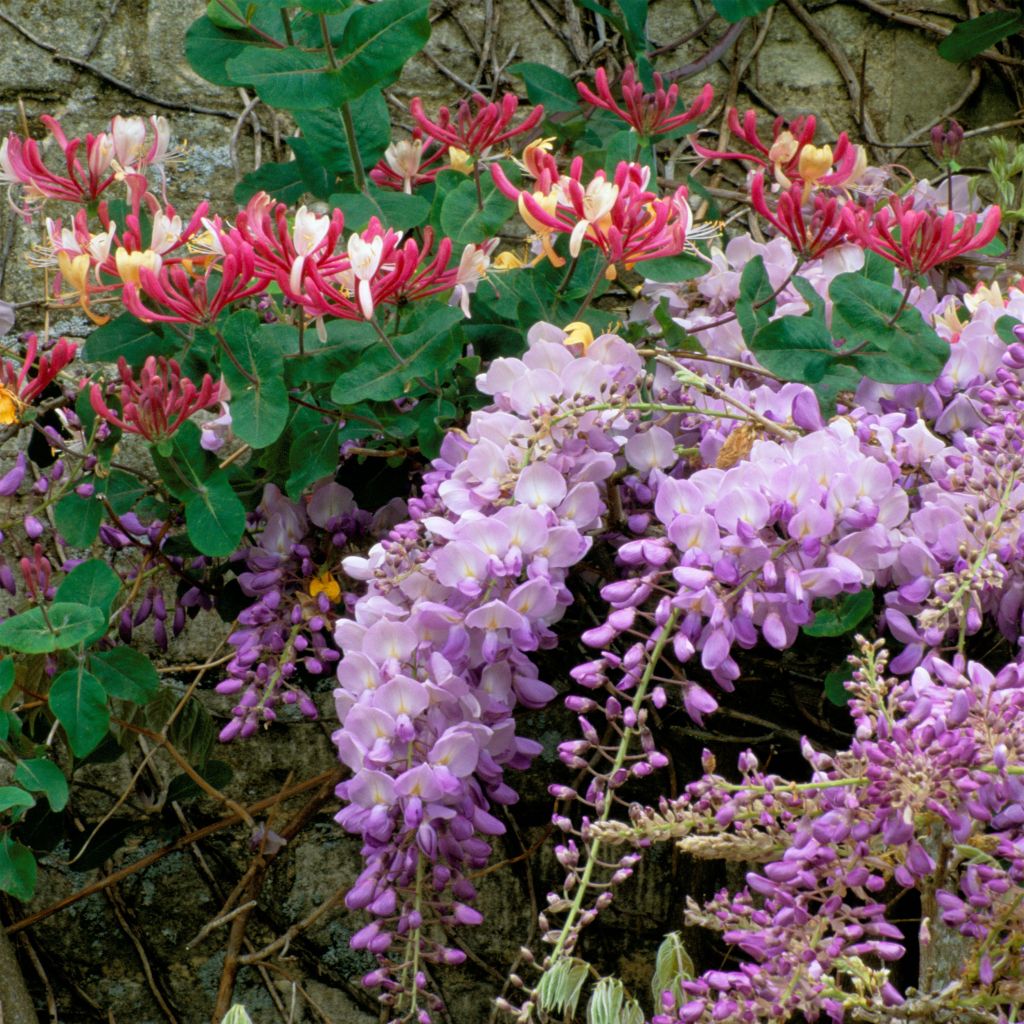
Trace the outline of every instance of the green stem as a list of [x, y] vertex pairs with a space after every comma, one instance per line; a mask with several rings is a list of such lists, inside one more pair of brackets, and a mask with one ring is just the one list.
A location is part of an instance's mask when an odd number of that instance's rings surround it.
[[480, 165], [478, 160], [474, 160], [473, 169], [473, 174], [475, 183], [478, 211], [483, 212], [484, 206], [483, 202], [482, 189], [480, 177]]
[[606, 262], [597, 274], [580, 306], [573, 317], [572, 322], [578, 321], [593, 299], [601, 282], [605, 279], [606, 270], [613, 264]]
[[579, 260], [579, 255], [572, 257], [572, 258], [560, 283], [555, 293], [555, 298], [560, 298], [567, 288], [577, 268]]
[[294, 45], [294, 39], [289, 15], [286, 7], [280, 7], [280, 13], [287, 43], [290, 47]]
[[910, 293], [915, 284], [913, 276], [910, 276], [902, 296], [901, 301], [895, 313], [886, 322], [886, 327], [892, 327], [896, 322], [906, 307], [908, 302]]
[[[575, 897], [564, 922], [550, 960], [555, 963], [565, 950], [574, 923], [580, 913], [601, 848], [601, 839], [594, 839], [589, 845], [587, 851], [587, 863], [582, 876], [577, 884]], [[674, 608], [663, 626], [653, 647], [643, 675], [637, 686], [632, 703], [633, 714], [638, 714], [646, 697], [647, 690], [664, 650], [672, 636], [681, 611]], [[636, 729], [624, 728], [612, 766], [608, 773], [608, 778], [613, 778], [624, 765]], [[598, 822], [603, 823], [607, 821], [615, 804], [607, 792], [606, 797]]]
[[368, 194], [368, 188], [367, 181], [358, 144], [349, 104], [346, 102], [341, 105], [341, 114], [353, 167], [353, 175], [356, 186], [361, 192]]

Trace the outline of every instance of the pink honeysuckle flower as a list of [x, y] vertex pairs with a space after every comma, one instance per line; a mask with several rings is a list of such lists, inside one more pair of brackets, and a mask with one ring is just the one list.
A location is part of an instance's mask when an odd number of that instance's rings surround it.
[[654, 73], [655, 92], [649, 94], [637, 78], [635, 66], [631, 61], [626, 66], [619, 83], [624, 106], [618, 104], [612, 94], [605, 68], [599, 68], [595, 75], [595, 92], [582, 82], [577, 83], [577, 91], [582, 99], [593, 106], [609, 111], [625, 121], [640, 137], [649, 138], [671, 132], [705, 114], [713, 101], [713, 88], [709, 83], [704, 86], [691, 106], [681, 113], [675, 113], [680, 88], [673, 82], [666, 91], [660, 74]]
[[[269, 278], [257, 275], [252, 247], [237, 230], [220, 235], [220, 243], [225, 253], [224, 259], [207, 261], [205, 269], [202, 273], [191, 264], [163, 263], [155, 268], [145, 264], [140, 265], [137, 272], [138, 280], [125, 279], [122, 297], [126, 309], [141, 320], [204, 325], [212, 325], [227, 306], [263, 289]], [[167, 312], [152, 309], [143, 302], [143, 296], [163, 307]]]
[[572, 163], [569, 175], [563, 176], [549, 194], [520, 190], [509, 181], [499, 165], [492, 165], [491, 172], [496, 184], [505, 195], [519, 203], [521, 213], [528, 224], [541, 232], [564, 232], [570, 235], [570, 254], [577, 257], [585, 240], [594, 243], [608, 259], [607, 277], [614, 278], [616, 264], [620, 263], [628, 270], [641, 261], [680, 254], [685, 249], [692, 222], [692, 214], [686, 200], [687, 192], [682, 186], [669, 196], [660, 197], [647, 189], [649, 171], [642, 165], [620, 162], [611, 181], [600, 170], [586, 187], [581, 181], [582, 159], [577, 157]]
[[219, 386], [208, 373], [204, 376], [198, 389], [191, 381], [181, 376], [180, 367], [176, 361], [150, 356], [146, 360], [137, 380], [123, 356], [118, 360], [118, 370], [121, 380], [119, 395], [122, 408], [120, 416], [113, 412], [104, 401], [102, 386], [93, 383], [90, 390], [90, 403], [97, 415], [124, 431], [137, 434], [152, 442], [159, 442], [172, 436], [182, 423], [196, 412], [219, 402]]
[[[291, 300], [301, 303], [304, 299], [303, 289], [306, 278], [315, 270], [329, 276], [345, 268], [348, 262], [345, 254], [335, 251], [344, 227], [344, 217], [341, 209], [334, 209], [329, 218], [303, 212], [303, 217], [289, 224], [287, 206], [282, 203], [275, 204], [268, 194], [261, 192], [253, 196], [238, 215], [235, 228], [252, 247], [256, 272], [261, 276], [274, 280]], [[209, 225], [208, 229], [219, 244], [224, 232], [218, 225]], [[326, 222], [326, 230], [320, 231], [320, 222]]]
[[424, 142], [422, 129], [416, 129], [411, 139], [402, 140], [390, 144], [385, 151], [384, 156], [368, 174], [377, 186], [411, 194], [416, 186], [434, 181], [438, 172], [444, 168], [444, 161], [448, 156], [448, 148], [434, 139]]
[[67, 173], [65, 177], [50, 171], [43, 161], [38, 142], [32, 139], [23, 139], [12, 132], [0, 148], [0, 180], [12, 183], [19, 183], [25, 188], [25, 196], [29, 201], [49, 198], [83, 204], [94, 201], [117, 180], [117, 170], [113, 169], [114, 149], [111, 137], [106, 132], [98, 135], [87, 134], [85, 141], [85, 166], [76, 154], [84, 143], [80, 138], [67, 139], [58, 121], [48, 115], [40, 117], [64, 155]]
[[877, 211], [851, 206], [844, 207], [850, 238], [911, 274], [920, 274], [964, 254], [984, 247], [996, 237], [1002, 214], [998, 206], [990, 206], [978, 228], [978, 215], [972, 213], [963, 218], [958, 228], [958, 217], [952, 210], [942, 216], [922, 210], [914, 210], [914, 200], [891, 196], [887, 207]]
[[771, 144], [766, 144], [759, 135], [756, 112], [747, 110], [741, 123], [737, 109], [731, 108], [728, 114], [729, 133], [747, 144], [754, 152], [709, 149], [693, 139], [694, 150], [705, 159], [722, 159], [748, 161], [772, 170], [777, 182], [787, 189], [795, 182], [828, 187], [841, 187], [854, 181], [864, 171], [866, 157], [862, 148], [851, 143], [845, 132], [839, 135], [834, 151], [831, 146], [817, 147], [813, 146], [816, 124], [815, 116], [797, 117], [788, 123], [781, 117], [775, 119]]
[[433, 234], [428, 228], [424, 231], [422, 244], [412, 237], [404, 240], [399, 232], [383, 228], [375, 217], [365, 230], [350, 237], [344, 254], [339, 262], [331, 261], [329, 274], [316, 264], [307, 264], [303, 282], [304, 292], [296, 297], [310, 315], [321, 317], [327, 315], [349, 320], [372, 319], [377, 308], [384, 304], [397, 305], [454, 288], [460, 268], [448, 266], [451, 254], [451, 240], [443, 237], [432, 254]]
[[[778, 194], [773, 211], [766, 200], [763, 174], [755, 174], [750, 183], [751, 204], [756, 212], [771, 224], [792, 243], [795, 252], [804, 260], [816, 259], [829, 250], [847, 241], [849, 226], [848, 216], [843, 214], [843, 206], [836, 197], [828, 197], [816, 191], [809, 200], [804, 196], [804, 187], [797, 183]], [[812, 207], [805, 216], [805, 207], [808, 203]]]
[[469, 299], [481, 281], [486, 279], [491, 254], [498, 244], [499, 239], [493, 239], [479, 245], [469, 244], [464, 247], [456, 273], [455, 282], [450, 304], [460, 306], [465, 317], [470, 318]]
[[5, 359], [0, 360], [0, 425], [19, 423], [22, 410], [34, 401], [56, 377], [58, 373], [74, 359], [77, 351], [77, 344], [61, 336], [49, 352], [39, 355], [38, 337], [34, 332], [27, 336], [25, 354], [20, 367], [16, 368], [12, 361]]
[[426, 117], [420, 97], [414, 97], [410, 104], [410, 112], [423, 133], [448, 147], [459, 150], [476, 159], [486, 156], [491, 148], [501, 142], [530, 131], [540, 123], [544, 113], [543, 106], [537, 105], [516, 128], [509, 127], [520, 102], [513, 93], [506, 93], [499, 102], [489, 103], [481, 94], [473, 94], [472, 103], [464, 100], [459, 103], [454, 118], [447, 107], [441, 106], [435, 122]]

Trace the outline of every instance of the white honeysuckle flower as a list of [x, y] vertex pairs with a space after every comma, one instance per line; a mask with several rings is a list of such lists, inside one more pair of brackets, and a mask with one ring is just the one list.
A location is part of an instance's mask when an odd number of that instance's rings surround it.
[[154, 215], [152, 228], [151, 243], [151, 249], [162, 254], [177, 246], [180, 241], [182, 229], [182, 221], [180, 216], [169, 217], [162, 211]]
[[384, 156], [386, 162], [392, 170], [403, 178], [403, 191], [410, 195], [412, 190], [412, 181], [419, 169], [421, 162], [424, 143], [422, 139], [409, 139], [396, 142], [389, 145], [385, 151]]
[[377, 236], [368, 242], [356, 233], [349, 237], [347, 249], [352, 273], [358, 281], [356, 291], [361, 311], [368, 321], [373, 317], [373, 303], [370, 282], [379, 268], [383, 250], [383, 238]]
[[123, 117], [119, 115], [115, 115], [111, 123], [111, 131], [113, 151], [118, 163], [124, 166], [130, 166], [136, 164], [145, 154], [146, 124], [142, 117]]
[[586, 232], [591, 225], [599, 221], [611, 211], [618, 197], [619, 189], [617, 185], [601, 177], [597, 177], [586, 186], [583, 199], [584, 218], [574, 227], [570, 237], [569, 250], [574, 259], [579, 255]]

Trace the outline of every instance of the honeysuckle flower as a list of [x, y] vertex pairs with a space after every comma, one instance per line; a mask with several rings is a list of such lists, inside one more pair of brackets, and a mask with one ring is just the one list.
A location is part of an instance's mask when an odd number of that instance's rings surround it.
[[[771, 171], [776, 181], [785, 189], [798, 180], [803, 186], [812, 185], [835, 188], [852, 185], [866, 167], [866, 155], [861, 147], [852, 144], [845, 132], [840, 134], [833, 150], [831, 146], [813, 147], [817, 120], [812, 116], [795, 118], [787, 124], [783, 118], [775, 118], [771, 144], [766, 144], [759, 135], [756, 112], [748, 110], [741, 121], [736, 108], [729, 108], [728, 127], [732, 136], [746, 143], [754, 152], [715, 150], [704, 146], [694, 138], [692, 142], [694, 148], [703, 158], [749, 161]], [[808, 174], [813, 176], [805, 179], [801, 173], [801, 163]], [[832, 161], [827, 168], [823, 165], [828, 158]]]
[[480, 281], [485, 280], [490, 266], [490, 255], [498, 243], [499, 239], [494, 239], [479, 245], [469, 244], [465, 246], [456, 272], [455, 283], [450, 304], [460, 306], [464, 315], [470, 318], [469, 298], [475, 291]]
[[469, 175], [472, 171], [474, 162], [471, 155], [466, 151], [454, 146], [448, 146], [449, 165], [450, 169], [458, 173]]
[[141, 269], [145, 268], [154, 273], [159, 271], [163, 262], [159, 253], [151, 249], [143, 250], [129, 251], [120, 245], [115, 252], [115, 261], [116, 271], [124, 284], [139, 286]]
[[577, 321], [566, 325], [565, 330], [566, 335], [562, 343], [568, 346], [577, 344], [582, 346], [582, 350], [585, 354], [594, 341], [594, 335], [592, 329], [587, 322]]
[[123, 356], [118, 360], [118, 368], [121, 384], [118, 394], [122, 406], [120, 416], [111, 410], [104, 399], [102, 385], [92, 384], [89, 395], [91, 406], [98, 416], [125, 432], [137, 434], [156, 444], [171, 437], [187, 418], [219, 401], [219, 386], [208, 373], [204, 376], [198, 388], [187, 378], [182, 377], [177, 361], [151, 356], [146, 359], [137, 379]]
[[509, 127], [520, 102], [513, 93], [506, 93], [499, 102], [490, 103], [481, 94], [474, 94], [470, 101], [460, 101], [453, 118], [449, 108], [441, 106], [436, 121], [430, 120], [425, 114], [420, 96], [414, 97], [410, 104], [410, 112], [422, 132], [446, 146], [460, 150], [476, 160], [486, 157], [492, 147], [515, 136], [529, 132], [539, 124], [543, 117], [543, 106], [537, 105], [517, 127]]
[[679, 98], [679, 86], [673, 82], [666, 91], [660, 74], [654, 73], [655, 90], [651, 93], [645, 92], [644, 87], [637, 77], [634, 63], [628, 62], [619, 81], [619, 89], [625, 107], [619, 105], [612, 94], [605, 68], [598, 68], [595, 74], [595, 92], [583, 82], [577, 82], [577, 91], [582, 99], [593, 106], [609, 111], [623, 120], [642, 138], [650, 138], [671, 132], [705, 114], [713, 102], [713, 87], [709, 84], [705, 85], [689, 108], [678, 114], [674, 113]]
[[1001, 218], [1000, 207], [992, 205], [978, 226], [978, 214], [968, 214], [957, 227], [959, 219], [952, 210], [942, 216], [914, 208], [914, 200], [891, 196], [888, 206], [876, 211], [850, 205], [845, 208], [849, 235], [866, 248], [882, 256], [903, 270], [915, 274], [920, 274], [964, 254], [984, 247], [997, 236]]
[[379, 186], [402, 191], [410, 195], [416, 186], [433, 181], [441, 168], [440, 163], [448, 153], [447, 147], [434, 140], [424, 141], [421, 130], [416, 128], [411, 139], [402, 140], [390, 144], [385, 151], [384, 156], [369, 173], [370, 178]]
[[18, 369], [9, 359], [0, 359], [0, 425], [8, 425], [19, 422], [23, 410], [29, 405], [55, 380], [57, 376], [77, 355], [77, 344], [61, 336], [49, 352], [40, 353], [37, 334], [31, 333], [26, 336], [24, 357]]
[[750, 194], [752, 208], [772, 225], [792, 243], [795, 252], [806, 260], [816, 259], [828, 250], [844, 243], [847, 239], [848, 217], [843, 212], [843, 206], [836, 197], [816, 193], [810, 198], [811, 209], [805, 218], [805, 207], [808, 203], [807, 185], [795, 184], [777, 196], [774, 211], [768, 204], [765, 194], [763, 173], [752, 176]]
[[370, 284], [380, 265], [384, 241], [382, 237], [378, 236], [366, 241], [359, 235], [354, 233], [349, 238], [347, 248], [351, 270], [358, 282], [357, 289], [357, 296], [363, 315], [367, 320], [372, 319], [374, 306]]
[[77, 295], [79, 305], [94, 323], [101, 325], [109, 321], [109, 318], [96, 313], [92, 310], [89, 301], [91, 287], [89, 279], [89, 274], [92, 264], [89, 254], [83, 253], [70, 257], [67, 252], [62, 250], [57, 252], [57, 262], [59, 273], [59, 283], [68, 286], [73, 294]]
[[[267, 277], [257, 275], [252, 247], [237, 231], [221, 234], [220, 243], [225, 254], [222, 260], [208, 262], [201, 274], [183, 263], [158, 263], [155, 267], [145, 254], [130, 254], [140, 258], [137, 266], [130, 266], [119, 257], [122, 250], [118, 250], [118, 267], [123, 263], [130, 276], [125, 277], [122, 298], [125, 307], [141, 320], [212, 325], [227, 306], [262, 290], [267, 282]], [[163, 307], [164, 311], [146, 306], [143, 296]]]
[[546, 195], [521, 191], [509, 181], [499, 165], [492, 165], [491, 172], [496, 184], [505, 195], [517, 201], [525, 221], [538, 230], [545, 253], [554, 252], [547, 237], [553, 230], [570, 234], [570, 252], [574, 257], [581, 251], [584, 240], [592, 242], [604, 253], [608, 262], [606, 273], [612, 279], [615, 275], [615, 265], [620, 263], [628, 270], [640, 261], [678, 254], [685, 249], [692, 218], [683, 186], [670, 195], [661, 197], [647, 190], [648, 170], [638, 165], [621, 161], [610, 182], [602, 170], [585, 186], [581, 183], [582, 159], [576, 158], [566, 176]]
[[84, 142], [79, 138], [67, 139], [58, 121], [46, 114], [40, 118], [64, 155], [67, 176], [63, 177], [50, 171], [43, 161], [38, 143], [32, 139], [23, 139], [13, 133], [9, 135], [0, 154], [0, 166], [5, 180], [23, 185], [25, 198], [30, 201], [49, 198], [84, 204], [96, 200], [116, 179], [116, 173], [112, 169], [114, 153], [111, 137], [104, 132], [97, 135], [88, 134], [84, 141], [86, 159], [84, 167], [77, 154]]

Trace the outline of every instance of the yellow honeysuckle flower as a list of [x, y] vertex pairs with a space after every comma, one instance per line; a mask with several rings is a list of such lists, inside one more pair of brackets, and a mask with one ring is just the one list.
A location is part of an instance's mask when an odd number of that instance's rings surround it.
[[451, 169], [467, 175], [471, 173], [473, 166], [473, 160], [469, 153], [463, 150], [453, 146], [449, 146], [448, 151]]
[[80, 306], [93, 322], [99, 325], [109, 322], [109, 317], [104, 317], [94, 313], [89, 306], [89, 287], [88, 278], [91, 267], [90, 256], [86, 253], [80, 253], [72, 258], [65, 250], [58, 250], [57, 255], [57, 263], [63, 282], [78, 298]]
[[[546, 224], [540, 222], [532, 215], [527, 207], [522, 194], [518, 198], [518, 210], [523, 220], [534, 232], [542, 247], [543, 255], [547, 257], [553, 266], [560, 267], [564, 265], [565, 260], [559, 256], [552, 246], [550, 239], [553, 229]], [[553, 192], [548, 194], [538, 191], [533, 193], [533, 198], [541, 208], [553, 216], [558, 206], [558, 196]]]
[[146, 267], [155, 273], [159, 271], [162, 264], [161, 256], [153, 250], [146, 250], [129, 252], [122, 247], [118, 247], [115, 254], [115, 261], [118, 274], [124, 282], [133, 284], [138, 287], [140, 283], [140, 271], [142, 267]]
[[806, 144], [800, 152], [798, 164], [799, 174], [806, 184], [811, 184], [830, 171], [833, 163], [833, 156], [831, 146], [827, 145], [820, 147]]
[[24, 404], [16, 394], [0, 383], [0, 426], [7, 426], [20, 422], [20, 411], [24, 408]]
[[311, 597], [315, 598], [321, 593], [325, 593], [332, 603], [337, 603], [342, 595], [340, 586], [329, 570], [325, 570], [310, 581], [308, 589]]
[[526, 263], [509, 250], [498, 254], [492, 261], [491, 269], [497, 271], [503, 271], [519, 269], [527, 265]]
[[563, 342], [566, 346], [578, 344], [582, 347], [585, 354], [595, 339], [591, 328], [586, 322], [578, 321], [568, 324], [564, 329], [567, 335]]
[[980, 306], [985, 304], [998, 308], [1005, 308], [1006, 304], [998, 281], [990, 285], [981, 282], [969, 293], [963, 297], [964, 304], [971, 314], [975, 313]]

